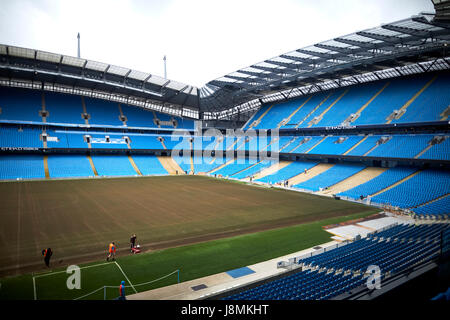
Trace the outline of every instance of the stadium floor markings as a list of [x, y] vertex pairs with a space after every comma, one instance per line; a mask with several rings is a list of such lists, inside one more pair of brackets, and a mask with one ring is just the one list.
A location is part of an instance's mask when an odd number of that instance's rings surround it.
[[[49, 275], [53, 275], [61, 273], [66, 273], [66, 270], [61, 270], [63, 271], [51, 272], [50, 272], [38, 275], [35, 275], [34, 278], [44, 277]], [[87, 269], [89, 268], [101, 266], [109, 264], [113, 264], [113, 262], [109, 262], [105, 263], [98, 264], [82, 267], [80, 267], [80, 271], [82, 269]]]
[[135, 292], [135, 293], [139, 293], [137, 291], [127, 276], [118, 263], [115, 260], [114, 264], [115, 263], [122, 273], [128, 282]]
[[35, 278], [33, 275], [33, 288], [34, 296], [34, 300], [37, 300], [37, 296], [36, 285]]
[[[36, 278], [46, 277], [46, 276], [59, 274], [61, 273], [65, 273], [68, 271], [64, 270], [62, 271], [52, 272], [52, 271], [43, 274], [33, 275], [32, 282], [33, 280], [33, 286], [34, 300], [37, 300], [37, 291]], [[106, 262], [108, 263], [104, 263], [87, 266], [83, 267], [80, 267], [80, 271], [82, 269], [87, 269], [89, 268], [102, 266], [106, 265], [113, 264], [113, 262]], [[119, 269], [121, 269], [120, 266]]]

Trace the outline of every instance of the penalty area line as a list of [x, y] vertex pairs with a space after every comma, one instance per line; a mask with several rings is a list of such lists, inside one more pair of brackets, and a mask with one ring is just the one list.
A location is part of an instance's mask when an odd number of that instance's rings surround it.
[[[37, 290], [36, 279], [38, 278], [45, 277], [49, 276], [63, 273], [67, 273], [66, 269], [62, 271], [59, 271], [55, 272], [51, 271], [46, 273], [40, 274], [33, 274], [32, 283], [33, 281], [33, 286], [34, 300], [37, 300]], [[95, 267], [102, 266], [110, 264], [113, 264], [113, 262], [109, 262], [105, 263], [97, 264], [81, 267], [80, 266], [80, 270]]]
[[35, 277], [33, 275], [33, 286], [34, 296], [34, 300], [37, 300], [37, 296], [36, 287]]
[[126, 279], [135, 292], [135, 293], [139, 293], [137, 291], [127, 276], [122, 269], [119, 264], [115, 261], [115, 263]]
[[[65, 270], [61, 271], [53, 272], [52, 271], [47, 273], [42, 274], [38, 274], [33, 277], [37, 278], [44, 277], [51, 275], [54, 275], [62, 273], [67, 273], [67, 271]], [[109, 264], [114, 264], [111, 262], [106, 262], [108, 263], [104, 263], [92, 265], [81, 267], [80, 266], [80, 270], [87, 269], [89, 268], [101, 266]]]

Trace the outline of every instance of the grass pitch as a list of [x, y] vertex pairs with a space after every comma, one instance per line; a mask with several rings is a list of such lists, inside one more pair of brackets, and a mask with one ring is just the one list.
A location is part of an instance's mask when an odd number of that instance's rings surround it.
[[[150, 290], [156, 288], [194, 279], [227, 271], [271, 259], [318, 245], [330, 241], [330, 234], [322, 229], [323, 225], [333, 224], [368, 216], [371, 212], [365, 212], [341, 217], [324, 219], [319, 221], [237, 236], [200, 243], [161, 250], [135, 255], [123, 256], [117, 259], [117, 263], [121, 266], [122, 270], [138, 292]], [[105, 264], [105, 261], [98, 261], [94, 263], [81, 265], [81, 290], [67, 290], [66, 281], [69, 275], [65, 273], [65, 268], [57, 268], [48, 273], [40, 274], [29, 274], [1, 279], [0, 300], [20, 299], [24, 300], [69, 299], [76, 299], [80, 297], [91, 300], [104, 299], [103, 286], [116, 286], [106, 290], [106, 299], [115, 299], [118, 295], [117, 287], [125, 277], [119, 268], [113, 263]], [[135, 292], [133, 288], [128, 287], [126, 291], [129, 295]], [[144, 285], [140, 284], [163, 278], [163, 279]], [[171, 273], [180, 269], [180, 273]]]
[[[295, 192], [251, 186], [232, 182], [197, 176], [171, 176], [165, 177], [19, 182], [0, 184], [0, 211], [2, 223], [0, 227], [0, 268], [4, 275], [41, 271], [43, 264], [41, 250], [49, 246], [53, 248], [52, 269], [57, 270], [69, 264], [93, 261], [105, 262], [106, 248], [110, 241], [115, 241], [121, 250], [118, 261], [133, 283], [148, 282], [180, 268], [182, 281], [193, 279], [270, 259], [329, 241], [329, 234], [322, 230], [321, 226], [369, 215], [379, 211], [368, 206]], [[0, 294], [1, 299], [18, 298], [33, 299], [32, 276], [24, 275], [19, 277], [3, 279]], [[71, 292], [54, 283], [58, 277], [37, 278], [38, 298], [62, 298], [71, 299], [82, 292]], [[107, 277], [89, 274], [103, 273], [100, 267], [87, 269], [82, 272], [88, 274], [84, 292], [97, 284], [116, 285], [124, 277], [117, 271], [110, 284]], [[131, 233], [136, 233], [140, 244], [151, 252], [134, 256], [129, 256], [128, 243]], [[160, 286], [177, 282], [174, 276], [153, 285]], [[68, 275], [61, 273], [61, 278], [66, 279]], [[46, 288], [60, 288], [55, 292]]]

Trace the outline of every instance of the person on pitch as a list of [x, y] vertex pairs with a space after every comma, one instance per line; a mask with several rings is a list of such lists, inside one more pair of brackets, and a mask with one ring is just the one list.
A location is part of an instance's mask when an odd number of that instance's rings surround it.
[[44, 261], [46, 266], [49, 267], [50, 261], [50, 259], [53, 253], [51, 249], [52, 248], [49, 248], [42, 250], [42, 254], [44, 257]]
[[118, 300], [126, 300], [125, 293], [125, 281], [121, 281], [121, 283], [119, 287], [119, 295]]
[[111, 257], [113, 261], [114, 259], [115, 261], [116, 246], [114, 242], [112, 242], [109, 244], [107, 260], [108, 262]]
[[136, 234], [133, 234], [130, 239], [131, 251], [132, 252], [133, 252], [133, 248], [135, 248], [136, 242], [136, 238], [137, 240]]

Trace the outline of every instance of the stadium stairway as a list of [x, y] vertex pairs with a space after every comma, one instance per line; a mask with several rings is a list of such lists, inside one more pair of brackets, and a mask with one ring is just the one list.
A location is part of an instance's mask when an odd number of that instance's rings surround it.
[[293, 137], [292, 139], [283, 146], [280, 146], [280, 148], [279, 152], [283, 151], [283, 150], [289, 146], [298, 139], [296, 138], [298, 137]]
[[[278, 138], [274, 138], [276, 139], [272, 139], [270, 143], [259, 149], [259, 151], [262, 151], [270, 149], [269, 147], [275, 143], [279, 142], [281, 140]], [[279, 145], [278, 147], [280, 147]]]
[[428, 142], [428, 146], [415, 156], [414, 155], [414, 159], [418, 159], [430, 149], [434, 146], [443, 143], [449, 137], [445, 136], [435, 136]]
[[[194, 169], [194, 165], [193, 156], [191, 152], [190, 161], [190, 168], [191, 172], [189, 173], [194, 174], [195, 170]], [[189, 140], [190, 148], [190, 150], [194, 150], [193, 145], [193, 141], [191, 140]]]
[[258, 119], [254, 121], [250, 124], [249, 129], [251, 129], [257, 126], [268, 112], [271, 110], [274, 105], [271, 105]]
[[[226, 151], [231, 150], [234, 148], [234, 149], [238, 149], [234, 147], [239, 143], [242, 138], [236, 138], [234, 142], [229, 146], [226, 149]], [[225, 145], [224, 145], [225, 147], [227, 146]]]
[[132, 166], [136, 172], [139, 176], [142, 176], [142, 174], [140, 170], [136, 164], [131, 156], [132, 155], [128, 155], [128, 158]]
[[120, 117], [120, 121], [122, 121], [123, 125], [126, 126], [127, 126], [127, 120], [124, 114], [123, 115], [123, 111], [120, 103], [119, 102], [118, 106]]
[[313, 96], [312, 95], [307, 99], [296, 109], [286, 118], [281, 121], [278, 125], [277, 128], [279, 128], [284, 125], [284, 124], [289, 123], [290, 119], [310, 100]]
[[425, 153], [435, 145], [429, 144], [428, 146], [415, 156], [414, 155], [414, 159], [417, 159]]
[[[208, 172], [208, 174], [212, 174], [217, 171], [233, 163], [234, 163], [235, 159], [230, 159], [232, 160], [227, 161], [223, 164], [219, 166]], [[212, 162], [209, 164], [212, 164], [216, 159], [215, 157]]]
[[43, 139], [43, 135], [47, 134], [46, 133], [45, 129], [43, 130], [42, 131], [42, 135], [41, 133], [40, 139], [42, 140], [43, 146], [44, 149], [48, 148], [47, 141]]
[[48, 162], [48, 156], [46, 155], [45, 154], [43, 158], [44, 166], [45, 178], [47, 179], [51, 178], [50, 177]]
[[450, 106], [448, 106], [440, 115], [440, 121], [444, 121], [448, 120], [448, 118], [450, 114]]
[[307, 119], [324, 103], [325, 103], [332, 94], [333, 93], [329, 93], [316, 107], [314, 107], [312, 111], [310, 111], [300, 122], [299, 121], [295, 127], [296, 128], [297, 128]]
[[434, 82], [437, 77], [437, 75], [436, 75], [421, 88], [417, 93], [400, 108], [396, 114], [394, 112], [385, 120], [387, 120], [386, 124], [390, 124], [394, 119], [398, 119], [405, 113], [407, 109], [414, 101], [418, 97]]
[[45, 123], [46, 123], [46, 117], [47, 119], [46, 113], [47, 115], [46, 109], [45, 96], [44, 92], [42, 92], [41, 97], [41, 106], [42, 108], [40, 112], [40, 116], [42, 117], [42, 122]]
[[330, 187], [326, 190], [318, 192], [318, 194], [328, 195], [337, 194], [346, 191], [371, 180], [387, 170], [389, 168], [384, 168], [368, 167], [358, 172], [352, 176]]
[[[324, 141], [328, 136], [324, 136], [322, 139], [309, 149], [305, 152], [305, 154], [310, 152], [316, 147]], [[295, 149], [291, 151], [292, 153]]]
[[347, 89], [334, 101], [317, 117], [316, 117], [308, 123], [308, 128], [315, 124], [318, 124], [323, 118], [326, 113], [346, 94], [349, 90]]
[[305, 172], [302, 172], [288, 180], [288, 185], [290, 186], [298, 184], [308, 180], [326, 171], [335, 165], [333, 164], [324, 163], [320, 163]]
[[[253, 180], [257, 180], [264, 177], [272, 174], [278, 171], [283, 168], [292, 163], [292, 161], [280, 161], [261, 171], [253, 176]], [[249, 179], [250, 178], [245, 178], [244, 181], [248, 181]]]
[[439, 197], [429, 201], [413, 207], [408, 208], [410, 209], [413, 209], [425, 206], [440, 200], [445, 198], [449, 196], [450, 194], [446, 194], [444, 195], [443, 195]]
[[[85, 101], [84, 96], [81, 96], [81, 101], [84, 115], [85, 114], [87, 114], [87, 110]], [[85, 120], [85, 124], [88, 125], [89, 125], [89, 119], [88, 121], [89, 116], [84, 119]], [[90, 145], [89, 148], [91, 148]]]
[[366, 140], [369, 136], [370, 135], [366, 135], [365, 137], [358, 142], [348, 150], [347, 151], [343, 153], [343, 155], [347, 155], [349, 153], [354, 149], [357, 147]]
[[385, 138], [387, 139], [382, 138], [377, 141], [376, 144], [365, 153], [364, 152], [363, 156], [367, 156], [373, 151], [380, 145], [386, 143], [391, 139], [392, 139], [392, 136], [388, 136], [388, 137]]
[[[221, 148], [221, 145], [224, 141], [226, 139], [222, 138], [215, 139], [217, 140], [217, 141], [213, 149], [215, 151], [217, 151], [220, 146]], [[211, 164], [215, 161], [215, 157], [212, 162], [209, 164]]]
[[167, 150], [167, 148], [164, 142], [164, 138], [160, 136], [159, 138], [158, 136], [158, 139], [160, 142], [164, 150]]
[[[353, 122], [361, 116], [361, 114], [379, 94], [381, 94], [384, 90], [390, 83], [391, 82], [387, 82], [371, 99], [367, 102], [356, 112], [354, 117], [349, 121], [352, 122]], [[351, 151], [350, 149], [349, 151]]]
[[95, 176], [98, 176], [98, 173], [96, 169], [91, 156], [89, 155], [87, 155], [87, 157], [89, 161], [90, 164]]
[[176, 175], [178, 171], [178, 175], [183, 175], [186, 173], [185, 172], [171, 156], [157, 156], [157, 157], [161, 164], [167, 172], [171, 175]]
[[421, 172], [423, 171], [421, 170], [419, 170], [415, 172], [400, 180], [393, 184], [388, 187], [385, 188], [371, 195], [370, 196], [370, 197], [374, 197], [395, 187], [410, 179], [415, 176]]
[[155, 111], [152, 110], [153, 118], [153, 122], [158, 128], [162, 128], [161, 127], [158, 121], [157, 121], [158, 119]]
[[242, 172], [252, 168], [257, 165], [261, 163], [262, 162], [264, 161], [262, 160], [260, 161], [259, 161], [251, 165], [250, 166], [243, 169], [239, 171], [232, 174], [231, 177], [233, 177], [233, 175], [236, 175], [241, 173]]

